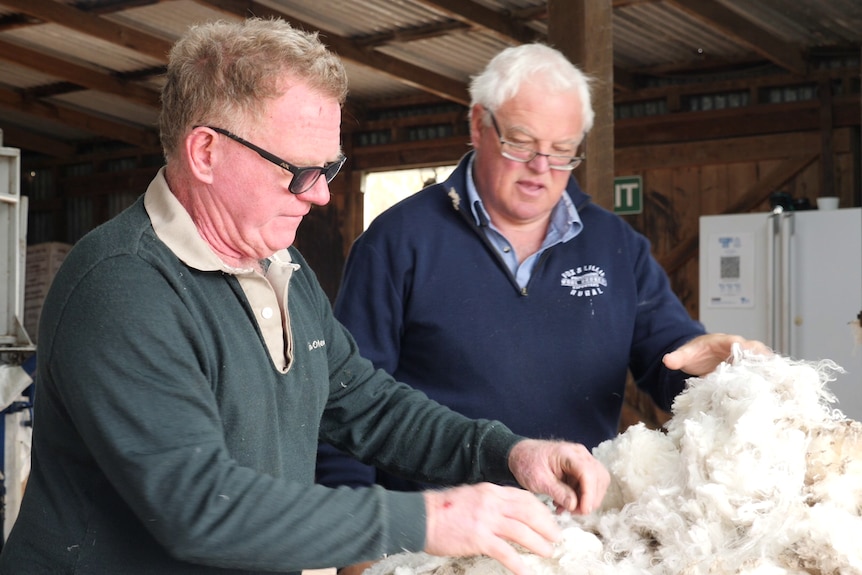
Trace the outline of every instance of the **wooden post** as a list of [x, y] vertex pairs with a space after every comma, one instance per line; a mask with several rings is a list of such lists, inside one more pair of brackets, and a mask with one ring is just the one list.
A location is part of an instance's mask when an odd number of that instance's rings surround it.
[[595, 121], [592, 129], [587, 135], [584, 147], [588, 159], [574, 172], [583, 189], [592, 196], [595, 202], [609, 209], [613, 209], [614, 149], [614, 122], [612, 0], [548, 0], [549, 44], [562, 52], [576, 65], [594, 80], [592, 87], [592, 102], [595, 113]]

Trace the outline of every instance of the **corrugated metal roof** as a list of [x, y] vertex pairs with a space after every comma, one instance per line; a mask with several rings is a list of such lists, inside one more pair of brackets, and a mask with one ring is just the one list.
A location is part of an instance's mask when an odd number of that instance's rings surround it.
[[759, 27], [789, 42], [807, 46], [824, 46], [844, 44], [858, 44], [862, 35], [862, 1], [858, 0], [718, 0], [724, 5], [751, 20]]
[[60, 82], [62, 79], [56, 76], [49, 75], [29, 67], [12, 63], [8, 63], [4, 62], [0, 69], [0, 85], [25, 89]]
[[350, 98], [356, 98], [363, 101], [372, 103], [377, 101], [405, 97], [420, 91], [416, 88], [366, 67], [349, 62], [345, 62], [345, 66], [349, 80]]
[[14, 29], [0, 34], [1, 39], [26, 47], [35, 48], [44, 53], [69, 60], [74, 63], [87, 64], [115, 72], [127, 72], [156, 66], [163, 63], [156, 59], [132, 50], [101, 39], [93, 37], [58, 24], [48, 23]]
[[104, 15], [105, 19], [116, 22], [129, 25], [172, 42], [179, 38], [191, 25], [220, 20], [240, 20], [240, 16], [232, 16], [214, 7], [205, 6], [193, 0], [172, 0], [162, 1], [147, 5], [132, 7], [120, 12]]
[[438, 37], [415, 41], [407, 44], [382, 46], [380, 51], [440, 74], [466, 82], [497, 53], [508, 45], [483, 33], [467, 31], [461, 31]]
[[57, 103], [62, 103], [72, 108], [80, 110], [85, 110], [95, 116], [102, 116], [112, 118], [121, 118], [126, 122], [134, 125], [145, 126], [155, 129], [157, 125], [158, 113], [156, 109], [136, 104], [122, 97], [92, 90], [72, 92], [52, 97], [46, 101]]
[[730, 60], [748, 54], [750, 50], [733, 42], [724, 34], [709, 27], [670, 4], [652, 3], [643, 3], [620, 8], [614, 11], [613, 24], [615, 65], [634, 72], [663, 64], [683, 64], [710, 57]]
[[315, 27], [349, 37], [362, 36], [383, 31], [414, 27], [423, 24], [438, 22], [445, 19], [444, 15], [420, 2], [409, 0], [365, 0], [361, 2], [345, 2], [341, 0], [263, 0], [260, 4], [281, 9], [286, 13], [311, 24]]
[[[471, 0], [464, 0], [464, 7], [477, 9], [456, 14], [457, 3], [423, 0], [257, 0], [260, 10], [278, 11], [288, 19], [320, 30], [322, 39], [330, 45], [349, 46], [353, 59], [345, 61], [350, 80], [350, 98], [360, 106], [424, 93], [429, 99], [439, 97], [439, 91], [423, 92], [422, 83], [426, 74], [456, 93], [499, 50], [520, 40], [508, 36], [505, 27], [495, 28], [497, 18], [482, 19], [474, 14], [489, 10], [511, 19], [529, 13], [532, 20], [516, 20], [521, 29], [547, 30], [546, 0]], [[16, 93], [55, 106], [66, 106], [149, 130], [156, 110], [124, 99], [122, 94], [109, 95], [84, 86], [76, 88], [70, 79], [40, 70], [38, 61], [32, 64], [17, 57], [4, 58], [4, 46], [18, 46], [115, 78], [134, 78], [134, 85], [158, 92], [162, 83], [160, 71], [165, 62], [167, 49], [192, 24], [219, 19], [238, 19], [244, 16], [200, 0], [167, 0], [148, 3], [132, 0], [124, 7], [122, 0], [55, 1], [105, 26], [124, 26], [153, 39], [147, 52], [122, 45], [124, 37], [117, 29], [98, 37], [75, 21], [41, 22], [37, 14], [22, 15], [20, 10], [10, 9], [0, 0], [0, 89], [7, 92], [0, 105], [17, 113], [0, 113], [0, 125], [32, 126], [58, 123], [50, 118], [30, 119], [34, 107], [15, 107]], [[707, 17], [692, 13], [692, 6], [683, 0], [613, 0], [613, 47], [615, 68], [627, 74], [681, 75], [713, 61], [750, 66], [752, 62], [770, 62], [768, 51], [754, 49], [758, 35], [742, 40]], [[784, 43], [804, 54], [816, 50], [842, 50], [858, 60], [862, 37], [862, 0], [715, 0], [717, 8], [725, 7], [774, 42]], [[384, 64], [369, 58], [363, 61], [363, 53], [386, 58]], [[81, 133], [80, 126], [55, 134]], [[405, 78], [417, 69], [427, 73]]]

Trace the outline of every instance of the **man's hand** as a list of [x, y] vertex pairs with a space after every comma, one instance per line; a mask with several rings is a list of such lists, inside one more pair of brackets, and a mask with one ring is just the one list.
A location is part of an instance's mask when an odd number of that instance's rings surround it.
[[554, 542], [559, 539], [561, 532], [549, 509], [535, 495], [517, 488], [484, 483], [475, 485], [458, 487], [441, 491], [428, 491], [424, 493], [427, 516], [426, 553], [442, 556], [462, 556], [485, 555], [496, 559], [516, 575], [530, 575], [528, 568], [511, 543], [516, 543], [536, 554], [545, 557], [551, 556]]
[[610, 482], [610, 476], [606, 468], [583, 445], [567, 442], [534, 440], [528, 439], [515, 444], [509, 456], [509, 467], [519, 484], [529, 491], [550, 496], [558, 507], [574, 513], [588, 514], [600, 506]]
[[668, 369], [681, 370], [690, 375], [701, 377], [709, 374], [722, 362], [728, 360], [731, 356], [733, 343], [739, 343], [742, 349], [767, 356], [772, 355], [772, 351], [762, 342], [755, 340], [747, 340], [741, 336], [718, 333], [712, 333], [697, 337], [664, 356], [663, 363]]

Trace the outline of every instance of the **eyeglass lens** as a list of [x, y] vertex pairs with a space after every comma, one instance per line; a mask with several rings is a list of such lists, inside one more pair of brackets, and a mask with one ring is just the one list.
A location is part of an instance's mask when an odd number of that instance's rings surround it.
[[317, 181], [322, 174], [325, 178], [328, 185], [333, 180], [340, 170], [344, 163], [342, 159], [321, 167], [305, 167], [296, 169], [293, 173], [293, 178], [288, 187], [291, 192], [295, 194], [299, 194], [309, 190]]

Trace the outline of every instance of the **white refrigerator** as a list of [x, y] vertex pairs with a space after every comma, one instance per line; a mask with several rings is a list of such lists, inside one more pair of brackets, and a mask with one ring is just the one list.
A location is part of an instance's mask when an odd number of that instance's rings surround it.
[[770, 213], [706, 216], [700, 217], [699, 316], [708, 331], [738, 334], [762, 341], [783, 355], [805, 360], [832, 359], [847, 371], [828, 385], [839, 401], [836, 406], [850, 418], [862, 421], [862, 283], [862, 208], [827, 210], [785, 211], [778, 208]]

